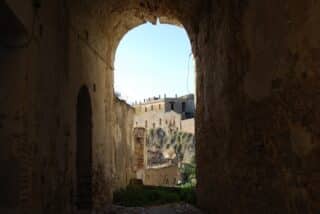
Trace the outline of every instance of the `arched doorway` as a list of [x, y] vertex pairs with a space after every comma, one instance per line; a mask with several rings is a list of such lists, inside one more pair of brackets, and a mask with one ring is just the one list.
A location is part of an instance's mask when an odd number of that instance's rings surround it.
[[[182, 24], [178, 26], [170, 24], [162, 24], [159, 19], [154, 25], [147, 23], [132, 27], [121, 39], [116, 50], [114, 60], [114, 87], [117, 97], [131, 103], [136, 112], [133, 120], [137, 122], [134, 128], [140, 128], [144, 127], [146, 135], [144, 144], [145, 152], [143, 155], [146, 161], [146, 164], [143, 169], [145, 175], [135, 174], [147, 185], [180, 186], [187, 185], [195, 189], [196, 185], [195, 130], [194, 132], [195, 118], [195, 61], [193, 57], [193, 53], [191, 41], [188, 33]], [[162, 124], [162, 118], [169, 123]], [[135, 158], [140, 159], [140, 151]], [[192, 86], [190, 91], [189, 85]]]
[[76, 186], [77, 190], [77, 194], [76, 205], [78, 209], [83, 210], [87, 210], [92, 208], [92, 114], [91, 101], [89, 91], [87, 87], [83, 86], [80, 90], [78, 95], [77, 104], [77, 142], [76, 165], [76, 170], [77, 182]]

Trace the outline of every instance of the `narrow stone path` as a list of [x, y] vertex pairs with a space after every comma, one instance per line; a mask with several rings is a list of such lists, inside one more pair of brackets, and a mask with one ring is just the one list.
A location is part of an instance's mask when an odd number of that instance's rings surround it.
[[112, 205], [113, 206], [106, 207], [104, 211], [98, 214], [203, 214], [198, 209], [188, 204], [182, 203], [178, 203], [176, 204], [170, 204], [158, 206], [148, 207], [124, 207]]

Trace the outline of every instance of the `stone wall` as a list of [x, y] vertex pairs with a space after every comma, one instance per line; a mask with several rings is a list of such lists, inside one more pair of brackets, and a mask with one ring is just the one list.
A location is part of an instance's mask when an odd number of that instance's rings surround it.
[[145, 148], [146, 142], [146, 129], [142, 128], [137, 128], [137, 127], [133, 129], [134, 147], [134, 171], [136, 174], [136, 178], [141, 179], [143, 179], [143, 171], [146, 166], [147, 166], [146, 161], [147, 161], [146, 156], [146, 146]]
[[184, 120], [181, 121], [181, 131], [184, 132], [194, 134], [195, 132], [195, 120], [193, 117], [192, 119], [188, 119]]
[[177, 183], [180, 179], [180, 173], [179, 169], [177, 165], [171, 165], [169, 166], [162, 167], [156, 168], [146, 168], [144, 171], [144, 177], [143, 181], [144, 185], [159, 186], [164, 186], [173, 187], [177, 185]]
[[143, 114], [147, 112], [165, 112], [165, 104], [162, 98], [158, 100], [153, 100], [153, 101], [140, 104], [134, 106], [137, 114]]
[[[4, 16], [1, 21], [0, 76], [0, 145], [0, 186], [2, 190], [0, 194], [0, 213], [41, 213], [70, 212], [73, 192], [72, 180], [75, 167], [75, 122], [77, 95], [81, 82], [76, 86], [66, 77], [68, 53], [65, 51], [68, 43], [66, 20], [62, 18], [65, 12], [60, 8], [59, 1], [49, 1], [39, 10], [33, 8], [32, 1], [15, 1], [1, 1], [1, 12]], [[80, 70], [74, 78], [79, 78], [82, 74]], [[2, 36], [10, 34], [5, 40]]]
[[149, 130], [149, 129], [162, 128], [166, 130], [170, 129], [175, 130], [180, 130], [181, 128], [181, 114], [171, 111], [169, 112], [148, 112], [141, 114], [136, 114], [134, 117], [134, 126], [137, 127], [143, 127]]
[[134, 171], [134, 160], [135, 156], [134, 152], [134, 140], [132, 132], [133, 132], [133, 120], [135, 112], [133, 108], [125, 102], [115, 98], [115, 111], [116, 121], [115, 126], [113, 131], [114, 135], [113, 158], [113, 168], [112, 179], [113, 177], [112, 189], [115, 190], [126, 187], [129, 183], [131, 179], [136, 177]]
[[[140, 103], [135, 103], [134, 106], [135, 109], [137, 114], [144, 114], [147, 112], [167, 112], [174, 111], [182, 115], [183, 119], [187, 117], [189, 118], [194, 116], [195, 108], [195, 98], [194, 94], [188, 94], [183, 96], [177, 97], [167, 97], [161, 98], [160, 96], [147, 99]], [[184, 108], [183, 110], [183, 106], [184, 104]], [[170, 104], [172, 103], [173, 105]]]
[[0, 186], [4, 191], [0, 195], [0, 212], [43, 214], [70, 213], [76, 210], [76, 156], [77, 150], [76, 115], [77, 97], [81, 87], [86, 86], [91, 97], [92, 115], [92, 136], [93, 200], [95, 209], [111, 202], [115, 127], [117, 127], [113, 90], [113, 64], [116, 47], [124, 34], [134, 27], [147, 21], [155, 23], [158, 16], [163, 21], [184, 26], [189, 35], [196, 61], [197, 71], [197, 109], [196, 128], [197, 150], [197, 190], [199, 206], [207, 213], [315, 213], [320, 209], [319, 136], [320, 116], [318, 112], [320, 101], [319, 93], [320, 31], [320, 2], [313, 0], [271, 0], [267, 1], [245, 0], [158, 0], [94, 0], [88, 1], [68, 0], [43, 0], [38, 6], [34, 0], [5, 0], [0, 3], [4, 18], [0, 21], [1, 35], [9, 35], [7, 39], [1, 36], [0, 61], [0, 167]]
[[317, 213], [320, 207], [320, 192], [319, 157], [320, 145], [318, 128], [320, 124], [318, 109], [320, 104], [319, 89], [320, 31], [318, 27], [320, 22], [320, 2], [309, 0], [302, 2], [298, 0], [242, 1], [231, 1], [209, 1], [200, 22], [197, 44], [197, 117], [196, 123], [198, 200], [201, 208], [211, 213]]
[[146, 130], [143, 128], [134, 128], [134, 137], [135, 141], [134, 142], [135, 160], [135, 168], [136, 170], [143, 169], [145, 166], [145, 152], [146, 134]]

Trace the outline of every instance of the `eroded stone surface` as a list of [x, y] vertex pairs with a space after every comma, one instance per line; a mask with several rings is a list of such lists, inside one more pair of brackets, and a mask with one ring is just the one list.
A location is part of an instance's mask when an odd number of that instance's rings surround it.
[[[65, 1], [50, 0], [42, 2], [36, 14], [30, 13], [16, 14], [18, 20], [7, 20], [0, 31], [15, 36], [0, 48], [0, 164], [1, 168], [0, 185], [2, 190], [0, 208], [1, 213], [71, 213], [75, 208], [75, 153], [76, 149], [75, 116], [76, 99], [80, 86], [88, 86], [92, 102], [93, 132], [94, 206], [98, 208], [111, 201], [113, 186], [112, 171], [117, 124], [113, 90], [113, 61], [116, 48], [123, 35], [132, 28], [147, 21], [155, 22], [157, 16], [170, 22], [183, 24], [189, 34], [197, 64], [197, 110], [196, 127], [198, 178], [197, 190], [199, 206], [207, 213], [317, 213], [320, 209], [319, 129], [320, 125], [319, 69], [320, 55], [320, 2], [313, 0], [271, 0], [267, 1], [245, 0], [101, 0]], [[13, 0], [6, 0], [14, 12], [29, 11], [32, 0], [12, 4]], [[28, 23], [35, 18], [34, 32], [29, 25], [17, 33], [12, 26], [22, 18]], [[32, 36], [30, 42], [24, 45], [25, 31]]]

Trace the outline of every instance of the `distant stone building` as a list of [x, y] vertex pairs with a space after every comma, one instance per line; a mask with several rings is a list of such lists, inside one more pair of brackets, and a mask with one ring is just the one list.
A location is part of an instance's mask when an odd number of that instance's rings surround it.
[[142, 127], [148, 130], [149, 129], [161, 128], [167, 131], [168, 130], [181, 130], [181, 115], [173, 111], [167, 112], [154, 112], [150, 111], [152, 112], [148, 112], [141, 114], [136, 114], [134, 118], [134, 127]]
[[147, 99], [142, 103], [132, 105], [134, 106], [136, 113], [134, 123], [134, 127], [144, 127], [145, 129], [160, 128], [167, 130], [172, 130], [183, 131], [184, 127], [189, 130], [193, 127], [189, 126], [195, 123], [189, 122], [188, 124], [184, 124], [184, 120], [190, 121], [194, 120], [195, 113], [195, 109], [194, 94], [189, 94], [184, 96], [172, 98], [163, 97], [165, 98], [157, 97]]
[[[133, 105], [135, 109], [134, 126], [135, 151], [137, 163], [144, 163], [142, 164], [136, 164], [136, 177], [143, 180], [143, 183], [147, 185], [164, 186], [176, 186], [181, 179], [180, 172], [180, 165], [184, 162], [190, 162], [193, 156], [194, 150], [194, 144], [189, 142], [193, 142], [194, 129], [195, 103], [193, 94], [172, 98], [163, 97], [165, 98], [156, 97], [148, 99], [141, 103]], [[182, 146], [180, 141], [187, 142], [190, 144]], [[182, 152], [184, 155], [182, 160], [179, 154]]]

